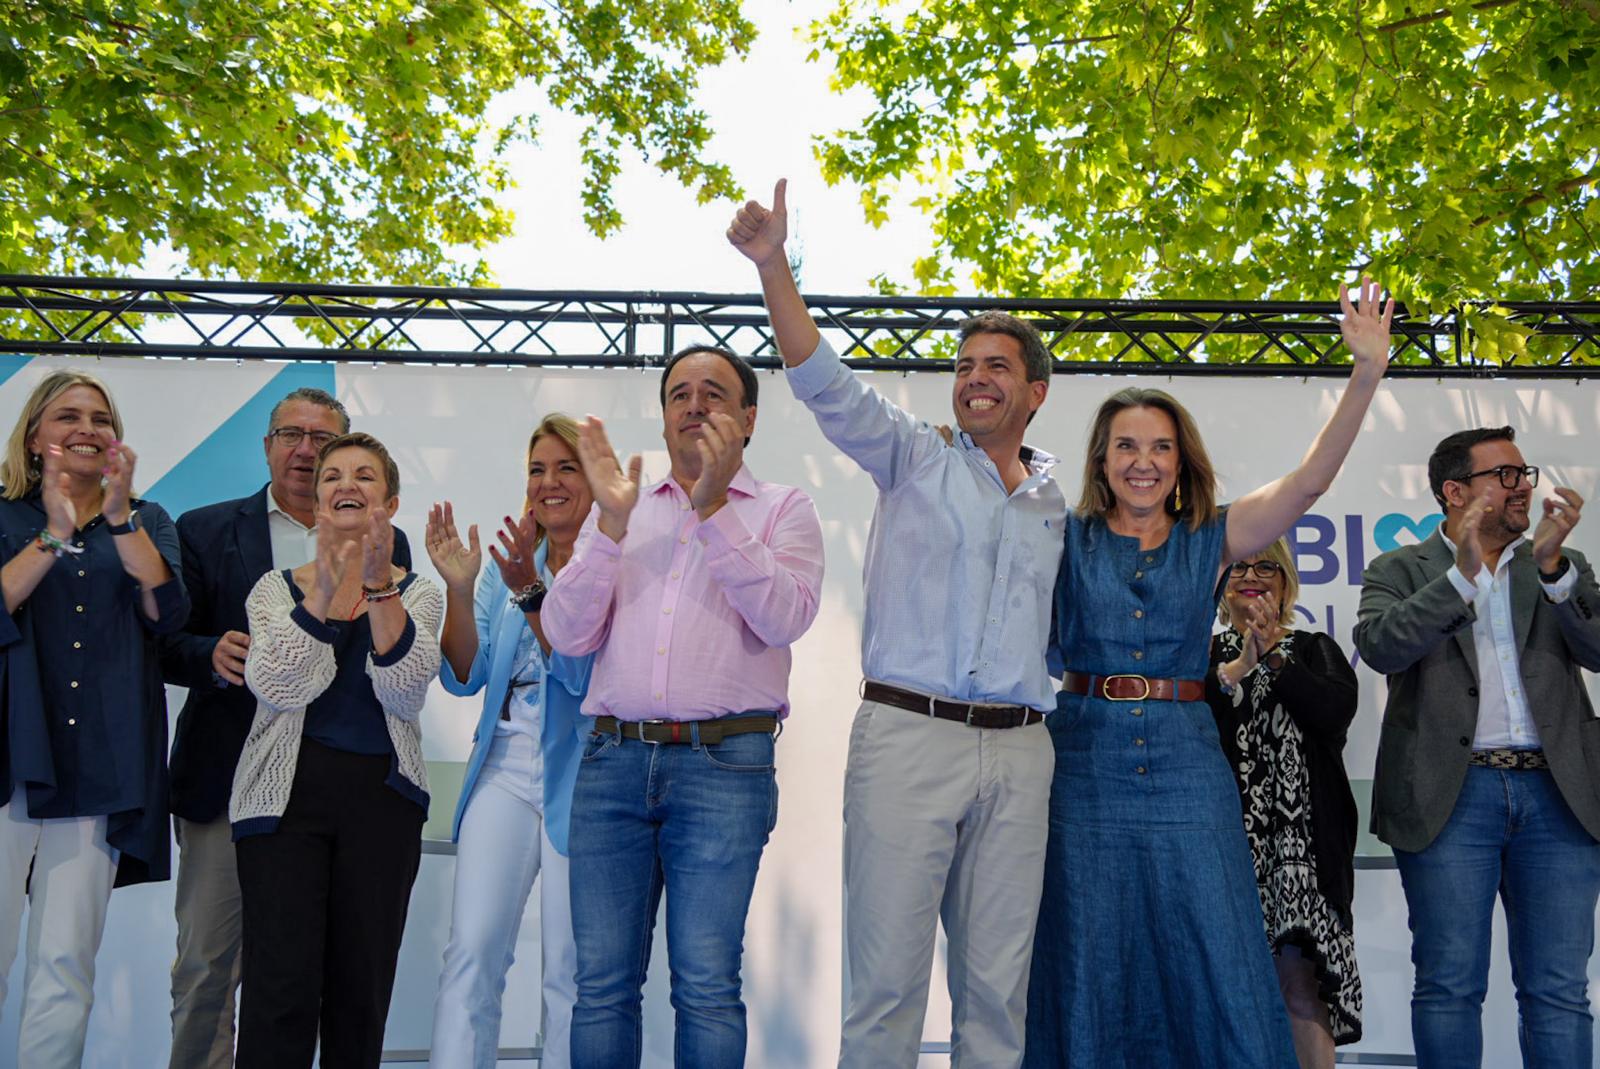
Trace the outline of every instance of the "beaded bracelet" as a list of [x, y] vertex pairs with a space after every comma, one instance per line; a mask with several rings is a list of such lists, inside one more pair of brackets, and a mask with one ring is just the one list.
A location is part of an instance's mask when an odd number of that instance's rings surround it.
[[400, 592], [399, 587], [391, 581], [387, 586], [381, 588], [373, 589], [363, 586], [363, 595], [366, 602], [370, 604], [398, 596]]
[[83, 547], [74, 545], [53, 535], [47, 528], [40, 531], [36, 537], [35, 546], [42, 552], [50, 553], [59, 558], [65, 555], [79, 555], [84, 551]]

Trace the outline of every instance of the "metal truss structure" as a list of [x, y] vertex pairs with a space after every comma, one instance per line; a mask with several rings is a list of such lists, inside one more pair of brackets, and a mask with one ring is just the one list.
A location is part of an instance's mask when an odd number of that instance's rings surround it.
[[[33, 354], [526, 366], [659, 366], [673, 351], [691, 344], [719, 344], [752, 358], [758, 366], [778, 366], [776, 346], [759, 296], [698, 293], [556, 291], [76, 278], [0, 275], [0, 351]], [[882, 370], [949, 370], [959, 322], [984, 310], [999, 309], [1034, 321], [1056, 357], [1056, 373], [1345, 375], [1347, 358], [1339, 336], [1337, 304], [1317, 302], [1049, 300], [808, 296], [817, 323], [853, 367]], [[1429, 376], [1600, 376], [1600, 303], [1509, 302], [1424, 316], [1397, 313], [1394, 374]], [[1523, 340], [1516, 346], [1482, 343], [1511, 333]]]

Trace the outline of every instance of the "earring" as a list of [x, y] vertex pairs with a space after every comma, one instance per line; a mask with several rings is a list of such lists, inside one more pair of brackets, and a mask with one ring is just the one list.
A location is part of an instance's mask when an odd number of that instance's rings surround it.
[[1174, 497], [1174, 512], [1181, 512], [1182, 508], [1181, 493], [1181, 483], [1175, 484]]

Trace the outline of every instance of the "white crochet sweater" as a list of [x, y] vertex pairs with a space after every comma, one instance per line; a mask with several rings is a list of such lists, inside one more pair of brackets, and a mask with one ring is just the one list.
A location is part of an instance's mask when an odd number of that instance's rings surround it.
[[[306, 708], [333, 682], [337, 671], [332, 646], [307, 630], [293, 615], [297, 602], [282, 572], [265, 573], [252, 589], [246, 605], [251, 641], [245, 667], [245, 681], [257, 699], [257, 709], [235, 772], [228, 814], [236, 834], [245, 831], [270, 831], [287, 807], [297, 763]], [[384, 712], [400, 775], [420, 794], [425, 795], [427, 784], [419, 721], [426, 694], [440, 667], [439, 631], [444, 603], [437, 585], [417, 575], [400, 596], [415, 628], [411, 646], [392, 664], [375, 664], [369, 653], [366, 670]]]

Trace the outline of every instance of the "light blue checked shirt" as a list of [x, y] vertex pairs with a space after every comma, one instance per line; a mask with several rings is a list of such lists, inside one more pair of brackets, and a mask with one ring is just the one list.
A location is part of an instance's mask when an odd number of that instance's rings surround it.
[[1008, 496], [993, 461], [963, 432], [948, 446], [934, 426], [916, 419], [861, 382], [824, 339], [807, 361], [786, 371], [793, 394], [812, 411], [826, 437], [874, 478], [879, 494], [863, 566], [866, 601], [862, 656], [863, 671], [868, 679], [959, 700], [1022, 705], [1045, 711], [1055, 706], [1045, 655], [1051, 620], [1051, 598], [1063, 549], [1066, 500], [1049, 473], [1057, 459], [1037, 449], [1023, 449], [1030, 475]]

